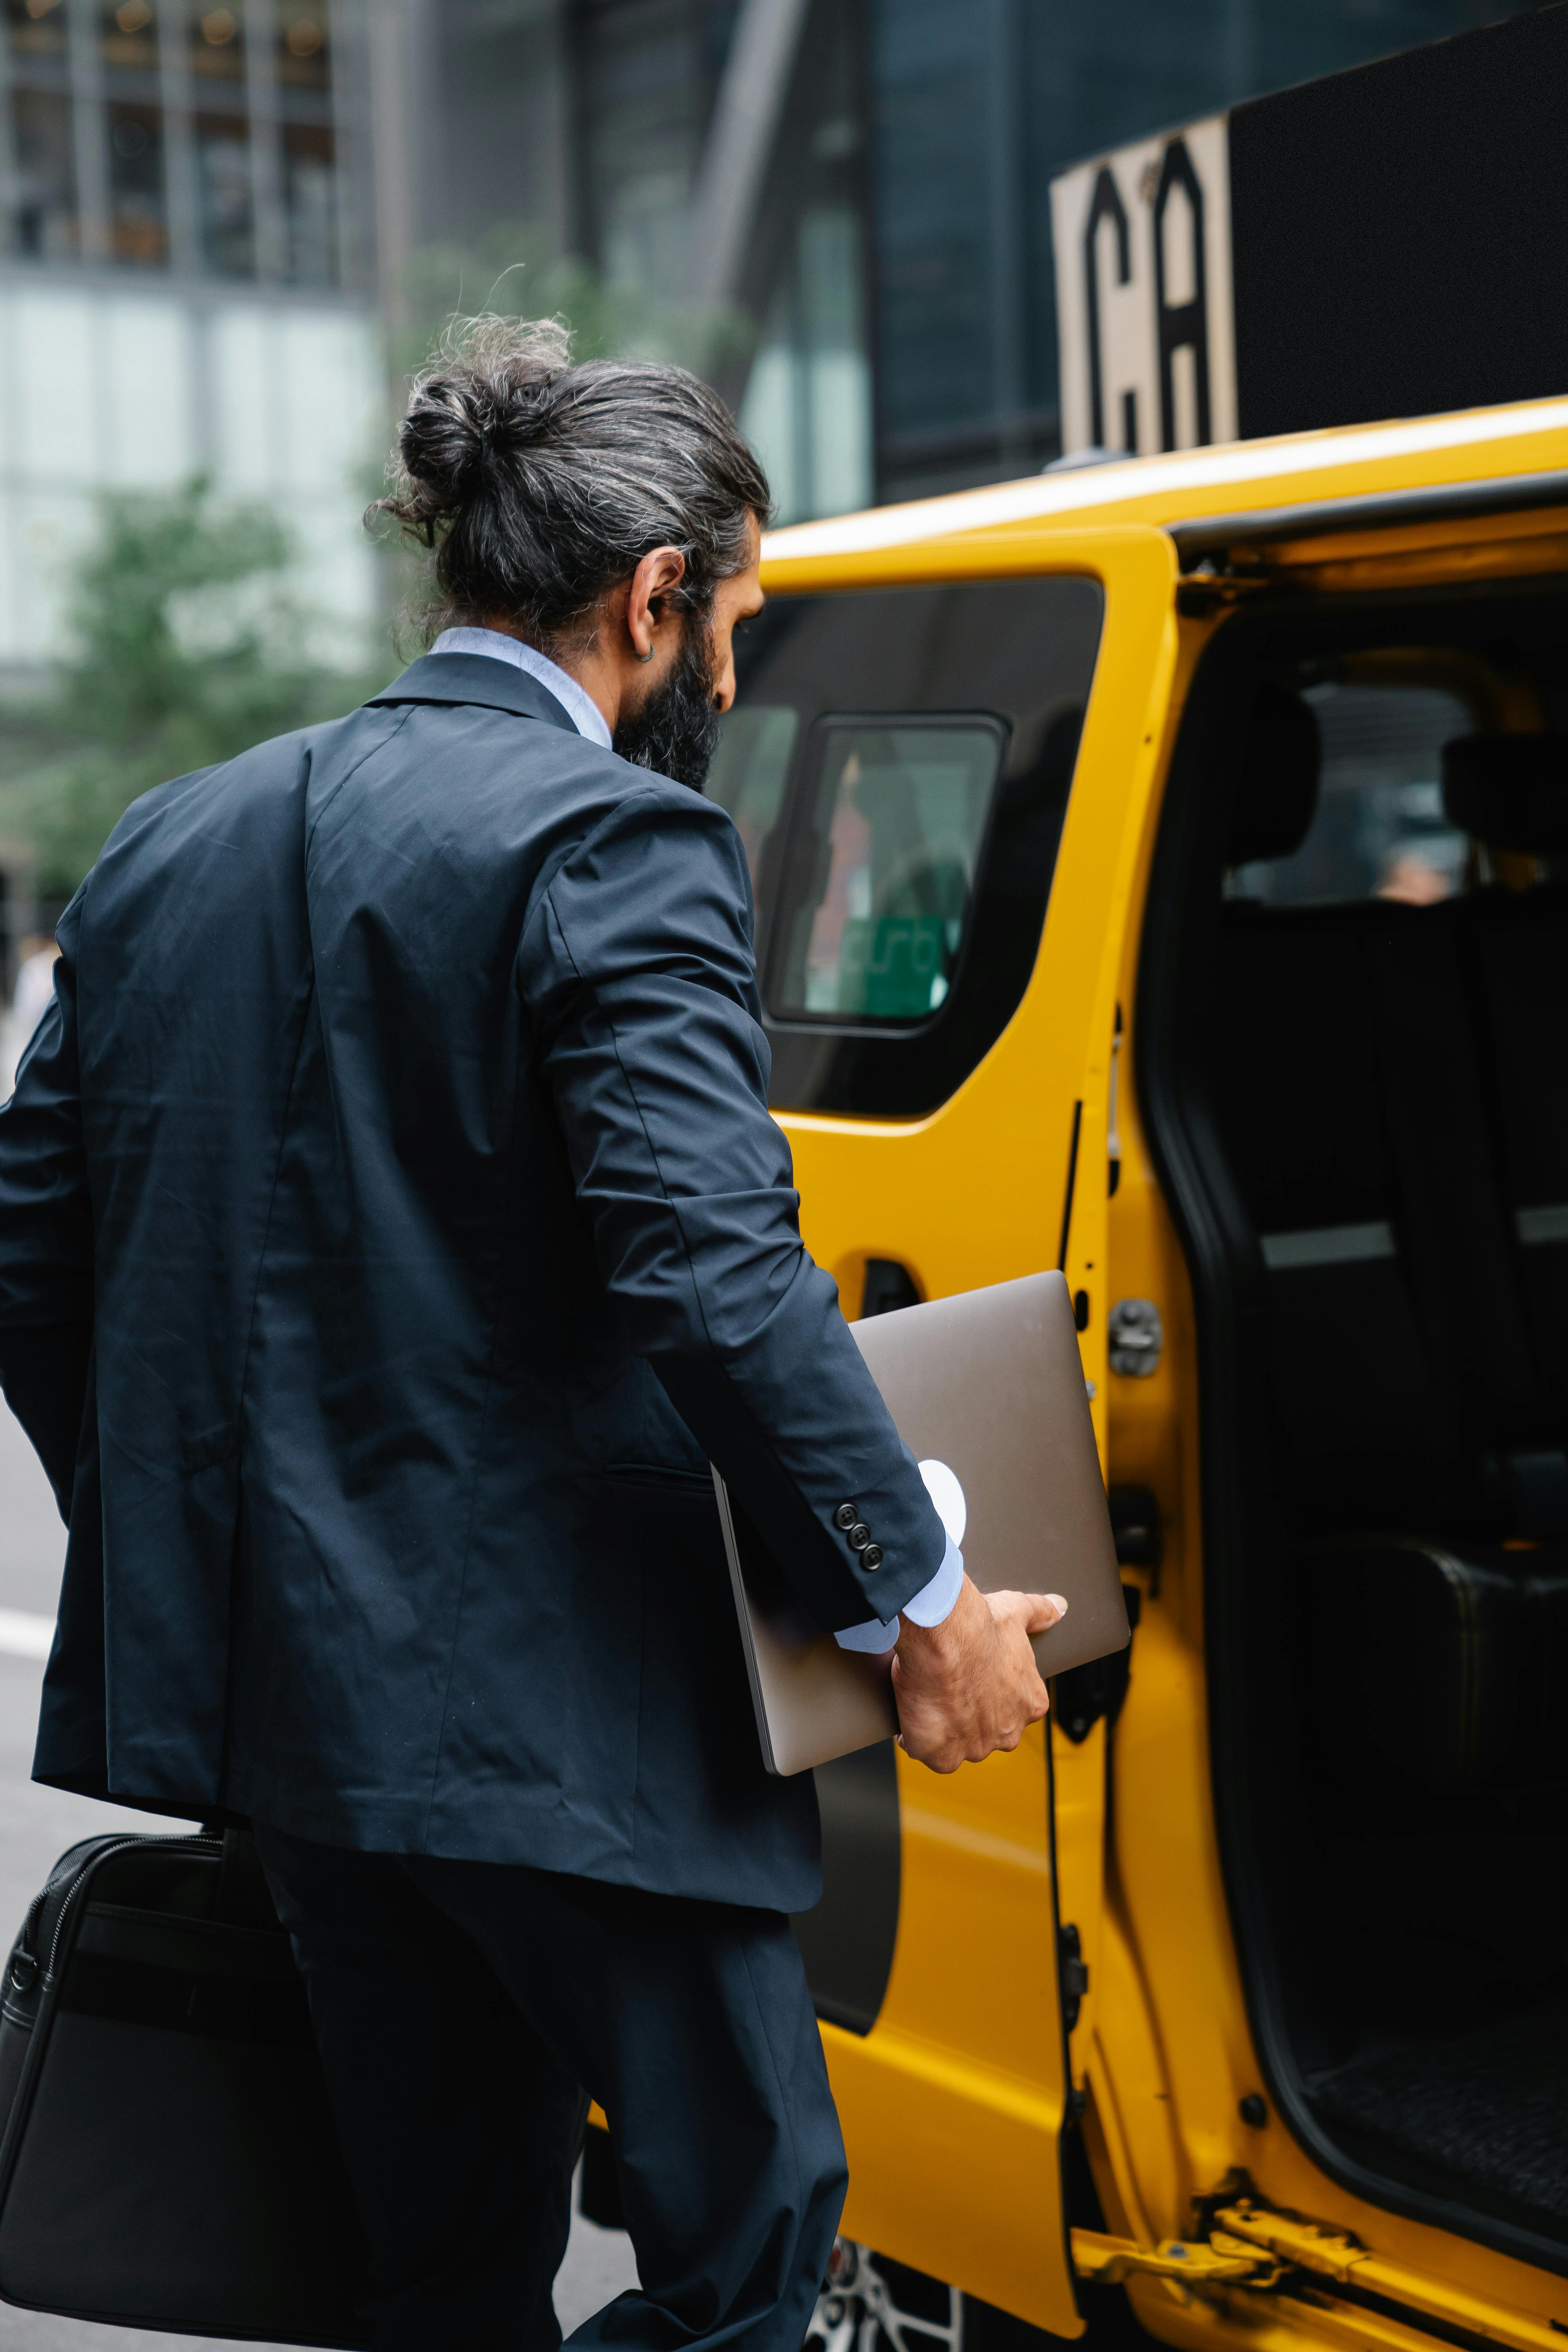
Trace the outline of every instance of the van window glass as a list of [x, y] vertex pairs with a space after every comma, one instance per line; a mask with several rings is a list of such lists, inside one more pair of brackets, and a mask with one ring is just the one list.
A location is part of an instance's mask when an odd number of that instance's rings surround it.
[[1322, 751], [1320, 794], [1311, 827], [1300, 848], [1289, 856], [1239, 867], [1226, 877], [1226, 894], [1278, 905], [1343, 903], [1379, 898], [1424, 904], [1452, 896], [1462, 887], [1468, 841], [1443, 818], [1440, 783], [1442, 746], [1475, 725], [1468, 707], [1458, 696], [1435, 688], [1336, 681], [1307, 687], [1303, 695], [1318, 719]]
[[754, 891], [758, 887], [760, 853], [777, 820], [800, 721], [797, 712], [789, 707], [759, 704], [735, 709], [726, 718], [705, 790], [734, 820], [746, 853]]
[[934, 720], [884, 726], [825, 721], [814, 778], [808, 775], [780, 916], [770, 1002], [775, 1013], [910, 1024], [928, 1021], [943, 1003], [958, 964], [979, 856], [1006, 741], [1001, 726], [973, 719], [947, 723]]
[[1033, 577], [770, 598], [763, 613], [736, 635], [737, 694], [708, 789], [736, 820], [752, 866], [774, 1107], [894, 1117], [922, 1115], [947, 1098], [982, 1059], [1017, 1006], [1034, 969], [1100, 633], [1104, 592], [1085, 576]]

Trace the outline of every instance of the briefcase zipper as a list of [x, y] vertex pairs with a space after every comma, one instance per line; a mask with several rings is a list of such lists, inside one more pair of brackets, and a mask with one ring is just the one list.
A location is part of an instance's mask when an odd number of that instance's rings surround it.
[[[80, 1889], [96, 1867], [118, 1853], [137, 1847], [169, 1844], [222, 1853], [222, 1840], [196, 1832], [165, 1837], [128, 1836], [106, 1847], [82, 1864], [63, 1898], [51, 1940], [48, 1958], [43, 1979], [46, 1984], [53, 1981], [66, 1924]], [[21, 1954], [37, 1965], [37, 1955], [30, 1948], [33, 1927], [51, 1890], [47, 1885], [35, 1899], [24, 1925]]]

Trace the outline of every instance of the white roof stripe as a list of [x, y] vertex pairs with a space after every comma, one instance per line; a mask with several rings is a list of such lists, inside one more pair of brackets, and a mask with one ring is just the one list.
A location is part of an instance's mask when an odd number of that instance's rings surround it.
[[1055, 521], [1134, 501], [1207, 493], [1296, 477], [1335, 472], [1452, 449], [1494, 450], [1506, 457], [1508, 443], [1531, 442], [1552, 432], [1568, 433], [1568, 399], [1259, 441], [1241, 442], [1175, 455], [1128, 459], [784, 529], [765, 535], [763, 562], [801, 560], [890, 548], [928, 538], [973, 533], [1034, 520]]

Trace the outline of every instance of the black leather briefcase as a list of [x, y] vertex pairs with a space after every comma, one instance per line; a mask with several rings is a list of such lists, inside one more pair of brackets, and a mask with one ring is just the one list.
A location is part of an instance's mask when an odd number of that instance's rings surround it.
[[309, 2026], [305, 1993], [247, 1836], [100, 1836], [69, 1849], [34, 1903], [9, 1958], [0, 2008], [0, 2297], [16, 2305], [87, 2319], [185, 2333], [334, 2347], [369, 2344], [360, 2311], [365, 2253]]

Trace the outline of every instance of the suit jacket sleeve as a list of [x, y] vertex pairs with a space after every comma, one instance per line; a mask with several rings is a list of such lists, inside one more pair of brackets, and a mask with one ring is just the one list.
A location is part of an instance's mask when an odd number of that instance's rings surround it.
[[[558, 867], [528, 912], [517, 977], [561, 1120], [579, 1195], [591, 1215], [602, 1277], [625, 1307], [632, 1346], [647, 1360], [694, 1435], [721, 1472], [817, 1622], [831, 1629], [892, 1615], [931, 1580], [944, 1558], [945, 1531], [839, 1311], [837, 1288], [803, 1247], [788, 1144], [766, 1108], [770, 1059], [755, 987], [750, 886], [739, 837], [724, 811], [685, 789], [653, 780], [635, 789]], [[852, 1501], [883, 1558], [868, 1571], [834, 1517]]]
[[23, 1056], [13, 1097], [0, 1109], [0, 1387], [39, 1454], [63, 1517], [68, 1518], [84, 1402], [93, 1317], [93, 1240], [82, 1136], [78, 1070], [75, 952], [82, 901], [79, 893], [58, 926], [61, 952], [55, 968], [55, 994]]

